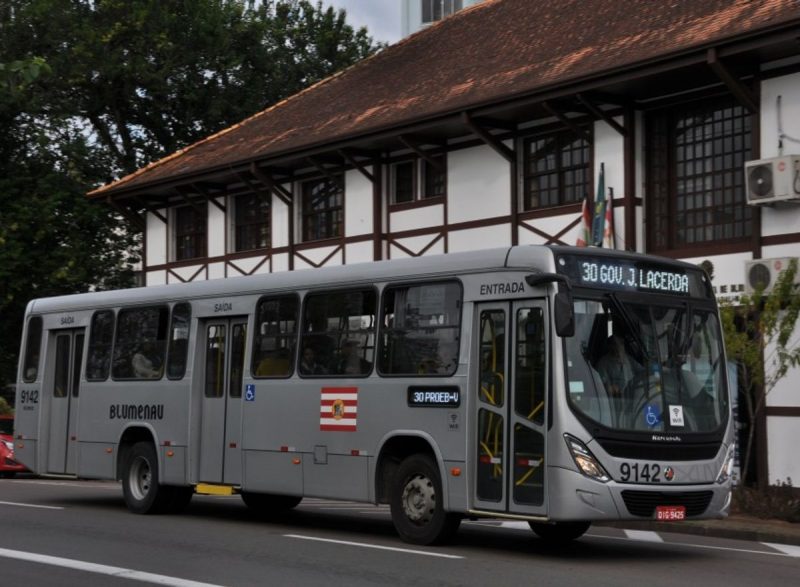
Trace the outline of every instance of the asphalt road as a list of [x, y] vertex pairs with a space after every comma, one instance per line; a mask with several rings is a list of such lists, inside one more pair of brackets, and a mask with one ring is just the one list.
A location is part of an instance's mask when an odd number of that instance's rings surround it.
[[169, 585], [187, 587], [265, 585], [346, 585], [356, 587], [370, 585], [479, 585], [487, 587], [522, 585], [646, 587], [665, 585], [732, 586], [794, 585], [800, 576], [800, 547], [708, 538], [672, 533], [639, 532], [614, 528], [596, 528], [568, 547], [553, 548], [536, 537], [523, 522], [465, 522], [452, 545], [440, 547], [417, 547], [405, 544], [395, 536], [387, 508], [306, 498], [294, 512], [279, 520], [256, 519], [238, 497], [195, 497], [184, 514], [169, 516], [140, 516], [127, 512], [117, 483], [23, 478], [0, 481], [0, 586], [96, 586]]

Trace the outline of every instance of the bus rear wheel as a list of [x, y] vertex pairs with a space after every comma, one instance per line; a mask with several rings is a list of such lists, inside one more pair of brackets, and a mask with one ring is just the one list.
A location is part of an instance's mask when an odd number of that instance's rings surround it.
[[127, 455], [122, 476], [123, 495], [128, 509], [136, 514], [158, 514], [168, 510], [173, 500], [175, 488], [160, 485], [159, 480], [158, 461], [155, 449], [151, 442], [138, 442], [131, 447]]
[[444, 511], [442, 485], [438, 468], [433, 460], [426, 455], [418, 454], [406, 458], [395, 472], [390, 491], [390, 507], [393, 524], [402, 540], [412, 544], [427, 545], [445, 542], [457, 531], [462, 516]]
[[528, 522], [531, 528], [539, 537], [548, 542], [558, 544], [562, 544], [570, 542], [580, 537], [587, 531], [592, 523], [580, 521], [578, 522], [564, 522], [548, 523]]

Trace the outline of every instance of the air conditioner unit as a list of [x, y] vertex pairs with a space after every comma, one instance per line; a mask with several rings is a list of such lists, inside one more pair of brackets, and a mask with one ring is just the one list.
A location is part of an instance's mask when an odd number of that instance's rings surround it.
[[[787, 268], [792, 258], [786, 257], [781, 258], [761, 259], [758, 260], [746, 261], [745, 282], [745, 291], [748, 295], [752, 295], [757, 289], [762, 289], [762, 293], [769, 293], [773, 288], [781, 271]], [[794, 283], [800, 285], [800, 270], [795, 276]]]
[[783, 202], [793, 202], [800, 203], [800, 156], [786, 156], [745, 162], [745, 175], [747, 203], [751, 205], [770, 205]]

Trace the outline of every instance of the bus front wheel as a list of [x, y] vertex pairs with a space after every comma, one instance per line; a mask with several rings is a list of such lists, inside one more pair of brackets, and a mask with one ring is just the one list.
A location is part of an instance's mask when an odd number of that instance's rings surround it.
[[561, 544], [570, 542], [582, 536], [590, 527], [591, 523], [582, 521], [578, 522], [565, 522], [547, 523], [529, 522], [531, 529], [542, 539], [552, 543]]
[[449, 513], [444, 510], [442, 484], [438, 468], [433, 460], [426, 455], [418, 454], [406, 458], [400, 465], [395, 473], [391, 487], [390, 502], [392, 521], [401, 539], [412, 544], [426, 545], [445, 542], [454, 534], [460, 524], [461, 518], [458, 514]]
[[163, 486], [159, 483], [158, 461], [155, 449], [151, 442], [138, 442], [131, 447], [126, 458], [122, 479], [123, 493], [126, 505], [130, 511], [140, 514], [152, 514], [161, 513], [167, 510], [172, 502], [173, 494], [171, 487]]

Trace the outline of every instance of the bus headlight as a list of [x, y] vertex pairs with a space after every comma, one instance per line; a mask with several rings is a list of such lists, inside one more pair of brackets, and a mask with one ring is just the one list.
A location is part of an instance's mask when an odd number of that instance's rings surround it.
[[2, 440], [4, 441], [2, 441], [8, 451], [10, 457], [13, 457], [14, 451], [14, 446], [13, 442]]
[[572, 457], [579, 471], [584, 475], [594, 480], [605, 483], [610, 481], [610, 476], [584, 443], [569, 434], [563, 434]]
[[720, 470], [716, 481], [718, 484], [722, 484], [730, 480], [733, 474], [735, 449], [735, 444], [732, 444], [728, 449], [726, 457]]

